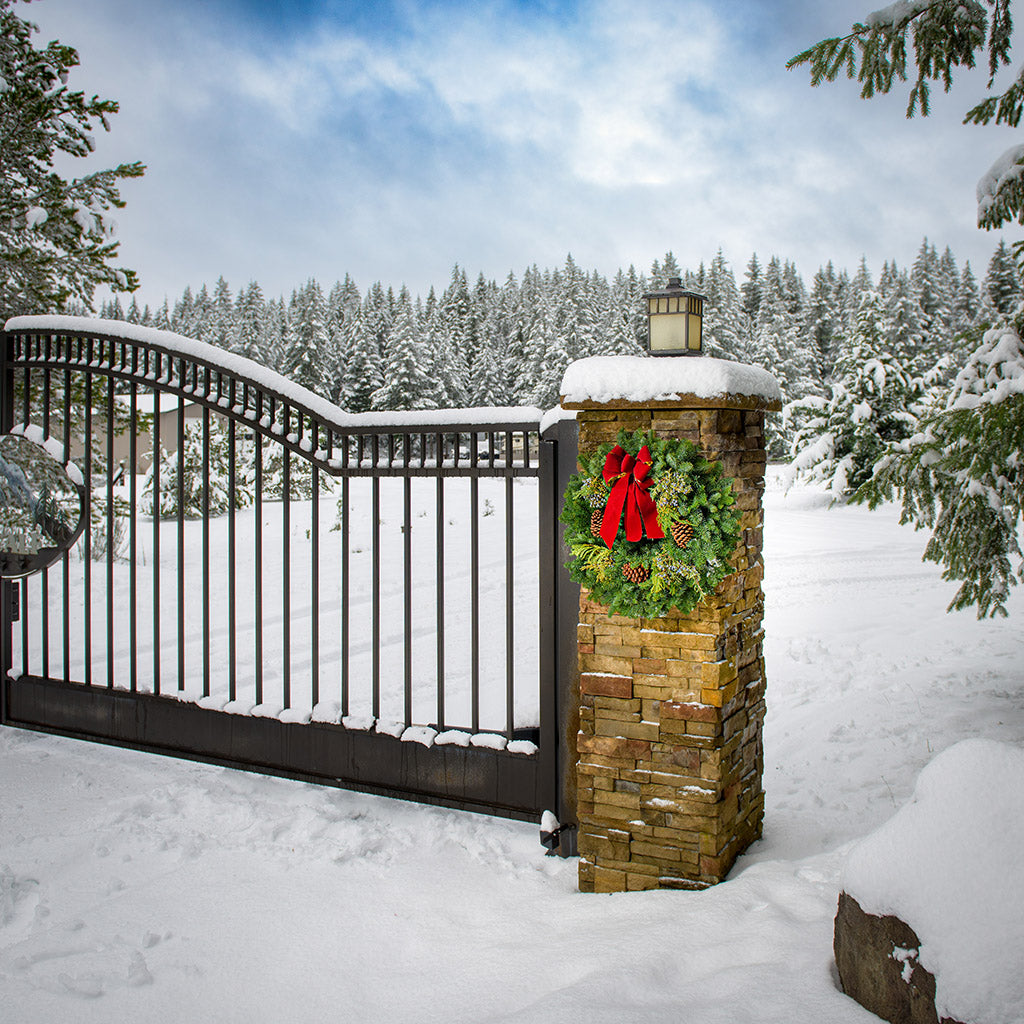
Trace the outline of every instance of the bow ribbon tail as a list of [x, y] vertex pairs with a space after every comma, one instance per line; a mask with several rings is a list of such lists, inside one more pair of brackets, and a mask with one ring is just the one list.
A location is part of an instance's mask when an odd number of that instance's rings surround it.
[[599, 536], [609, 548], [612, 548], [617, 534], [623, 508], [626, 501], [629, 488], [629, 480], [628, 476], [621, 476], [613, 487], [606, 505]]
[[649, 539], [663, 539], [665, 535], [658, 522], [656, 505], [652, 498], [647, 494], [646, 490], [638, 487], [636, 491], [636, 500], [638, 513], [643, 521], [643, 526]]

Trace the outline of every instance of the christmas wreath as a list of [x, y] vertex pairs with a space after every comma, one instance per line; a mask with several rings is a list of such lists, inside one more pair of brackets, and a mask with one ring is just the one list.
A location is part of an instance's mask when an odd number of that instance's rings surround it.
[[565, 539], [572, 556], [567, 564], [570, 574], [613, 614], [647, 618], [663, 617], [674, 607], [687, 614], [732, 571], [728, 561], [739, 539], [739, 517], [735, 511], [731, 481], [723, 477], [720, 464], [708, 462], [690, 441], [621, 431], [616, 445], [606, 444], [580, 459], [582, 470], [568, 482], [561, 519], [566, 526]]

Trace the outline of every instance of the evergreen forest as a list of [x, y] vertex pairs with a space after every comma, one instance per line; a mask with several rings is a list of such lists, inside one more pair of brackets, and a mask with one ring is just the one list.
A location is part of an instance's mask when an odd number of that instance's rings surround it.
[[126, 310], [117, 297], [101, 306], [100, 316], [171, 330], [249, 357], [318, 393], [348, 411], [557, 404], [562, 375], [569, 362], [589, 355], [641, 353], [646, 329], [643, 294], [679, 275], [686, 287], [705, 294], [705, 353], [764, 366], [778, 378], [788, 410], [771, 424], [771, 455], [784, 458], [822, 434], [820, 417], [839, 401], [841, 417], [864, 401], [862, 385], [877, 390], [878, 372], [864, 376], [865, 366], [883, 366], [887, 381], [903, 382], [887, 399], [905, 406], [947, 390], [986, 326], [1013, 311], [1023, 292], [1011, 248], [1000, 241], [980, 283], [967, 262], [961, 267], [948, 247], [941, 252], [925, 238], [910, 268], [887, 260], [876, 279], [864, 261], [852, 272], [827, 263], [807, 285], [794, 263], [774, 255], [764, 261], [752, 254], [740, 279], [721, 252], [695, 270], [681, 268], [671, 251], [640, 274], [632, 266], [610, 278], [580, 268], [570, 254], [557, 270], [528, 268], [519, 279], [512, 273], [500, 284], [479, 274], [474, 283], [458, 264], [440, 296], [432, 287], [425, 298], [376, 282], [363, 293], [348, 274], [328, 290], [312, 279], [285, 298], [268, 298], [255, 280], [235, 293], [223, 278], [153, 310], [133, 300]]

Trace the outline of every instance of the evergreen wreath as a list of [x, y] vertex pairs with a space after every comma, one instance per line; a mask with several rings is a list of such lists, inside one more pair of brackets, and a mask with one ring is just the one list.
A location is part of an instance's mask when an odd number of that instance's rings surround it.
[[652, 433], [620, 431], [616, 446], [608, 442], [592, 454], [580, 456], [581, 470], [567, 483], [561, 520], [566, 526], [565, 539], [572, 556], [567, 566], [571, 577], [588, 589], [595, 600], [607, 606], [610, 613], [636, 618], [663, 618], [673, 607], [687, 614], [733, 571], [728, 561], [739, 539], [739, 518], [730, 480], [723, 477], [720, 463], [708, 463], [694, 444], [684, 439], [658, 438]]

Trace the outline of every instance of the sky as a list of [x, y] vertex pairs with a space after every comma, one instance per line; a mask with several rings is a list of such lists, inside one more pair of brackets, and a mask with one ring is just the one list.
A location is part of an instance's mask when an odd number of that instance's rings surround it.
[[976, 182], [1017, 136], [1012, 129], [961, 125], [963, 114], [985, 93], [985, 73], [963, 75], [951, 95], [935, 94], [933, 117], [905, 120], [906, 93], [862, 102], [854, 82], [811, 88], [806, 68], [787, 71], [786, 60], [822, 37], [843, 33], [875, 5], [854, 0], [675, 0], [577, 0], [36, 0], [18, 12], [41, 25], [40, 40], [57, 38], [80, 51], [70, 86], [121, 103], [91, 162], [73, 161], [75, 173], [136, 159], [148, 165], [145, 177], [124, 183], [118, 223], [121, 263], [139, 272], [141, 301], [155, 304], [224, 275], [234, 291], [257, 279], [267, 295], [288, 294], [312, 276], [327, 286], [349, 272], [363, 291], [376, 280], [420, 294], [447, 285], [454, 264], [499, 281], [532, 265], [558, 267], [570, 253], [580, 266], [609, 275], [632, 264], [641, 271], [670, 249], [685, 268], [709, 262], [720, 247], [740, 281], [752, 253], [794, 260], [807, 281], [829, 259], [853, 272], [863, 255], [876, 277], [887, 258], [909, 266], [925, 236], [983, 274], [1000, 236], [976, 228]]

